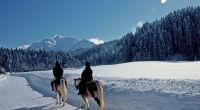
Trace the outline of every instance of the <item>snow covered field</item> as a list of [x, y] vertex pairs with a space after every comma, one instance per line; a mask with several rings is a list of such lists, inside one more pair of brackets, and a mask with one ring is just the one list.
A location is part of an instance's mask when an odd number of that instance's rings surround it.
[[[93, 71], [95, 76], [105, 77], [109, 77], [128, 78], [152, 78], [157, 79], [155, 78], [162, 79], [200, 79], [200, 62], [156, 62], [148, 61], [146, 62], [133, 62], [121, 64], [112, 65], [108, 65], [96, 66], [92, 67]], [[82, 68], [80, 69], [65, 69], [65, 72], [68, 73], [72, 73], [81, 74], [81, 73], [83, 69]]]
[[1, 74], [0, 75], [0, 81], [4, 80], [5, 78], [6, 80], [6, 76]]
[[[103, 83], [104, 87], [104, 97], [106, 108], [106, 110], [172, 110], [200, 110], [200, 62], [132, 62], [128, 63], [113, 65], [92, 66], [93, 71], [94, 79], [99, 80]], [[55, 103], [55, 97], [53, 92], [51, 91], [50, 82], [53, 77], [52, 70], [48, 71], [38, 71], [18, 73], [14, 73], [10, 76], [0, 82], [0, 95], [4, 95], [6, 97], [0, 99], [0, 107], [6, 109], [6, 108], [12, 109], [12, 108], [21, 110], [28, 108], [32, 108], [37, 110], [44, 109], [61, 109], [55, 106], [51, 103]], [[65, 107], [71, 107], [67, 110], [73, 110], [77, 108], [71, 106], [72, 105], [78, 107], [80, 103], [80, 96], [78, 96], [73, 84], [73, 78], [79, 77], [83, 69], [84, 68], [75, 69], [69, 68], [64, 71], [65, 72], [64, 76], [68, 79], [68, 91], [69, 95], [67, 103], [70, 103]], [[18, 101], [11, 101], [13, 104], [8, 105], [6, 102], [7, 101], [12, 99], [12, 96], [8, 96], [9, 92], [2, 92], [4, 91], [8, 91], [10, 90], [5, 90], [6, 86], [11, 86], [6, 88], [10, 88], [14, 89], [13, 93]], [[14, 84], [21, 85], [20, 87], [12, 87], [9, 81], [14, 80]], [[90, 100], [91, 110], [94, 110], [96, 106], [92, 100]], [[23, 100], [32, 100], [28, 103], [21, 104], [20, 101], [23, 102]], [[21, 90], [26, 92], [25, 93], [21, 92], [17, 88], [23, 89]], [[8, 97], [6, 101], [4, 101], [3, 99]]]

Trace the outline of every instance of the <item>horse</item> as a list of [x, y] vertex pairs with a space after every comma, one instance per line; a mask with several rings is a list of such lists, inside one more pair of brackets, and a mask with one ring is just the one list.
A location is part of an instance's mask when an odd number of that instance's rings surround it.
[[[87, 83], [86, 84], [86, 90], [85, 92], [80, 94], [82, 98], [81, 104], [81, 108], [84, 108], [85, 110], [89, 110], [89, 107], [88, 98], [91, 97], [93, 98], [97, 105], [97, 110], [104, 110], [104, 102], [103, 93], [103, 89], [102, 85], [100, 81], [91, 81]], [[77, 91], [78, 89], [79, 91], [79, 85], [81, 81], [81, 78], [74, 78], [74, 85]]]
[[67, 94], [68, 96], [67, 91], [67, 81], [63, 78], [59, 79], [56, 79], [53, 83], [53, 88], [56, 94], [56, 100], [57, 98], [56, 106], [58, 104], [59, 106], [62, 102], [62, 107], [66, 105], [65, 104], [67, 100]]

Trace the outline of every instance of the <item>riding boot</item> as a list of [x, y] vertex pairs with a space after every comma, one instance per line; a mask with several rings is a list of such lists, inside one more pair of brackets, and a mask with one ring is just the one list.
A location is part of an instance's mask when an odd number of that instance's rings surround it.
[[76, 94], [81, 95], [82, 91], [82, 87], [79, 87], [79, 92]]
[[53, 92], [54, 90], [53, 85], [53, 81], [51, 81], [51, 86]]
[[78, 95], [82, 95], [80, 94], [83, 93], [83, 89], [82, 85], [83, 87], [82, 82], [80, 86], [79, 84], [79, 90]]

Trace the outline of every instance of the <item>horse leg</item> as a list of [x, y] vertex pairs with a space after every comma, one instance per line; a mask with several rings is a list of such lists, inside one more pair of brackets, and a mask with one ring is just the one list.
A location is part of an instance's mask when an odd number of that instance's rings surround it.
[[97, 101], [98, 106], [99, 105], [100, 110], [103, 110], [105, 105], [104, 104], [103, 91], [102, 85], [99, 83], [97, 83], [97, 97], [95, 98], [99, 99]]
[[56, 105], [60, 103], [59, 100], [59, 95], [57, 91], [56, 93], [56, 98], [57, 100]]
[[67, 98], [64, 94], [62, 97], [63, 105], [61, 106], [65, 106], [66, 100], [67, 102]]
[[87, 110], [89, 110], [89, 103], [87, 98], [86, 97], [86, 102]]
[[84, 108], [84, 102], [83, 98], [81, 98], [81, 102], [80, 107], [83, 108]]
[[67, 93], [66, 82], [67, 84], [66, 80], [63, 80], [62, 78], [61, 83], [61, 91], [62, 97], [63, 105], [64, 107], [67, 100]]
[[84, 105], [84, 109], [87, 110], [89, 110], [89, 106], [88, 99], [86, 98], [87, 97], [82, 95], [82, 104]]
[[63, 95], [62, 96], [63, 105], [61, 106], [65, 106], [65, 104], [67, 100], [67, 96], [65, 94]]
[[59, 99], [59, 106], [62, 102], [62, 100], [61, 93], [58, 93]]
[[103, 110], [101, 108], [101, 104], [99, 99], [97, 97], [93, 97], [97, 105], [97, 110]]

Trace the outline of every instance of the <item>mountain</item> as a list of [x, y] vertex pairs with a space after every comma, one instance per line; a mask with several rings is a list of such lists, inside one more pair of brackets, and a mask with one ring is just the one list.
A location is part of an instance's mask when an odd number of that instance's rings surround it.
[[101, 64], [102, 65], [107, 64], [111, 64], [122, 63], [132, 61], [132, 59], [133, 55], [131, 51], [131, 45], [130, 41], [132, 41], [133, 35], [132, 33], [128, 33], [128, 34], [123, 37], [123, 38], [119, 40], [115, 40], [104, 43], [88, 49], [82, 49], [76, 50], [72, 52], [68, 53], [72, 56], [83, 63], [84, 65], [84, 62], [88, 61], [92, 63], [92, 65], [97, 65]]
[[144, 23], [142, 27], [138, 27], [137, 31], [134, 34], [130, 33], [126, 34], [123, 38], [105, 43], [94, 47], [89, 49], [84, 49], [77, 51], [69, 53], [74, 57], [82, 62], [88, 61], [92, 63], [92, 65], [113, 64], [117, 63], [121, 63], [135, 61], [180, 61], [178, 60], [185, 61], [195, 61], [200, 60], [200, 7], [186, 7], [188, 8], [181, 9], [170, 13], [166, 16], [161, 18], [160, 20], [156, 20], [150, 23], [148, 22]]
[[48, 39], [46, 39], [40, 42], [36, 42], [31, 45], [26, 49], [31, 50], [41, 50], [39, 49], [50, 51], [48, 50], [59, 51], [71, 51], [81, 48], [90, 48], [96, 45], [97, 44], [95, 44], [84, 39], [79, 41], [77, 39], [69, 37], [64, 37], [56, 35], [52, 38]]
[[89, 40], [89, 41], [95, 43], [93, 44], [99, 45], [104, 43], [104, 41], [98, 38], [92, 38], [90, 39]]
[[23, 49], [23, 50], [28, 48], [30, 45], [21, 45], [23, 46], [18, 46], [17, 49]]
[[180, 61], [178, 60], [185, 61], [196, 61], [200, 60], [200, 6], [196, 7], [189, 7], [172, 12], [167, 15], [159, 20], [156, 20], [152, 22], [148, 22], [144, 23], [142, 27], [138, 27], [138, 28], [134, 34], [130, 32], [120, 39], [111, 41], [101, 44], [87, 48], [87, 40], [83, 40], [79, 41], [73, 38], [65, 38], [60, 36], [56, 36], [50, 39], [43, 40], [42, 42], [38, 42], [30, 46], [29, 48], [37, 49], [54, 50], [61, 50], [68, 51], [68, 54], [83, 64], [87, 61], [91, 62], [93, 65], [112, 64], [129, 62], [134, 61]]
[[[134, 34], [133, 39], [131, 42], [132, 44], [133, 60], [139, 61], [156, 60], [163, 61], [177, 59], [181, 59], [189, 61], [193, 61], [200, 60], [200, 8], [199, 6], [197, 7], [189, 7], [185, 8], [172, 12], [170, 12], [167, 16], [163, 17], [159, 20], [157, 20], [151, 23], [147, 22]], [[177, 57], [182, 57], [180, 58], [175, 58]]]
[[78, 41], [75, 45], [74, 44], [70, 50], [71, 50], [71, 51], [83, 48], [90, 48], [96, 45], [98, 45], [92, 42], [88, 42], [90, 41], [84, 39], [80, 41]]

